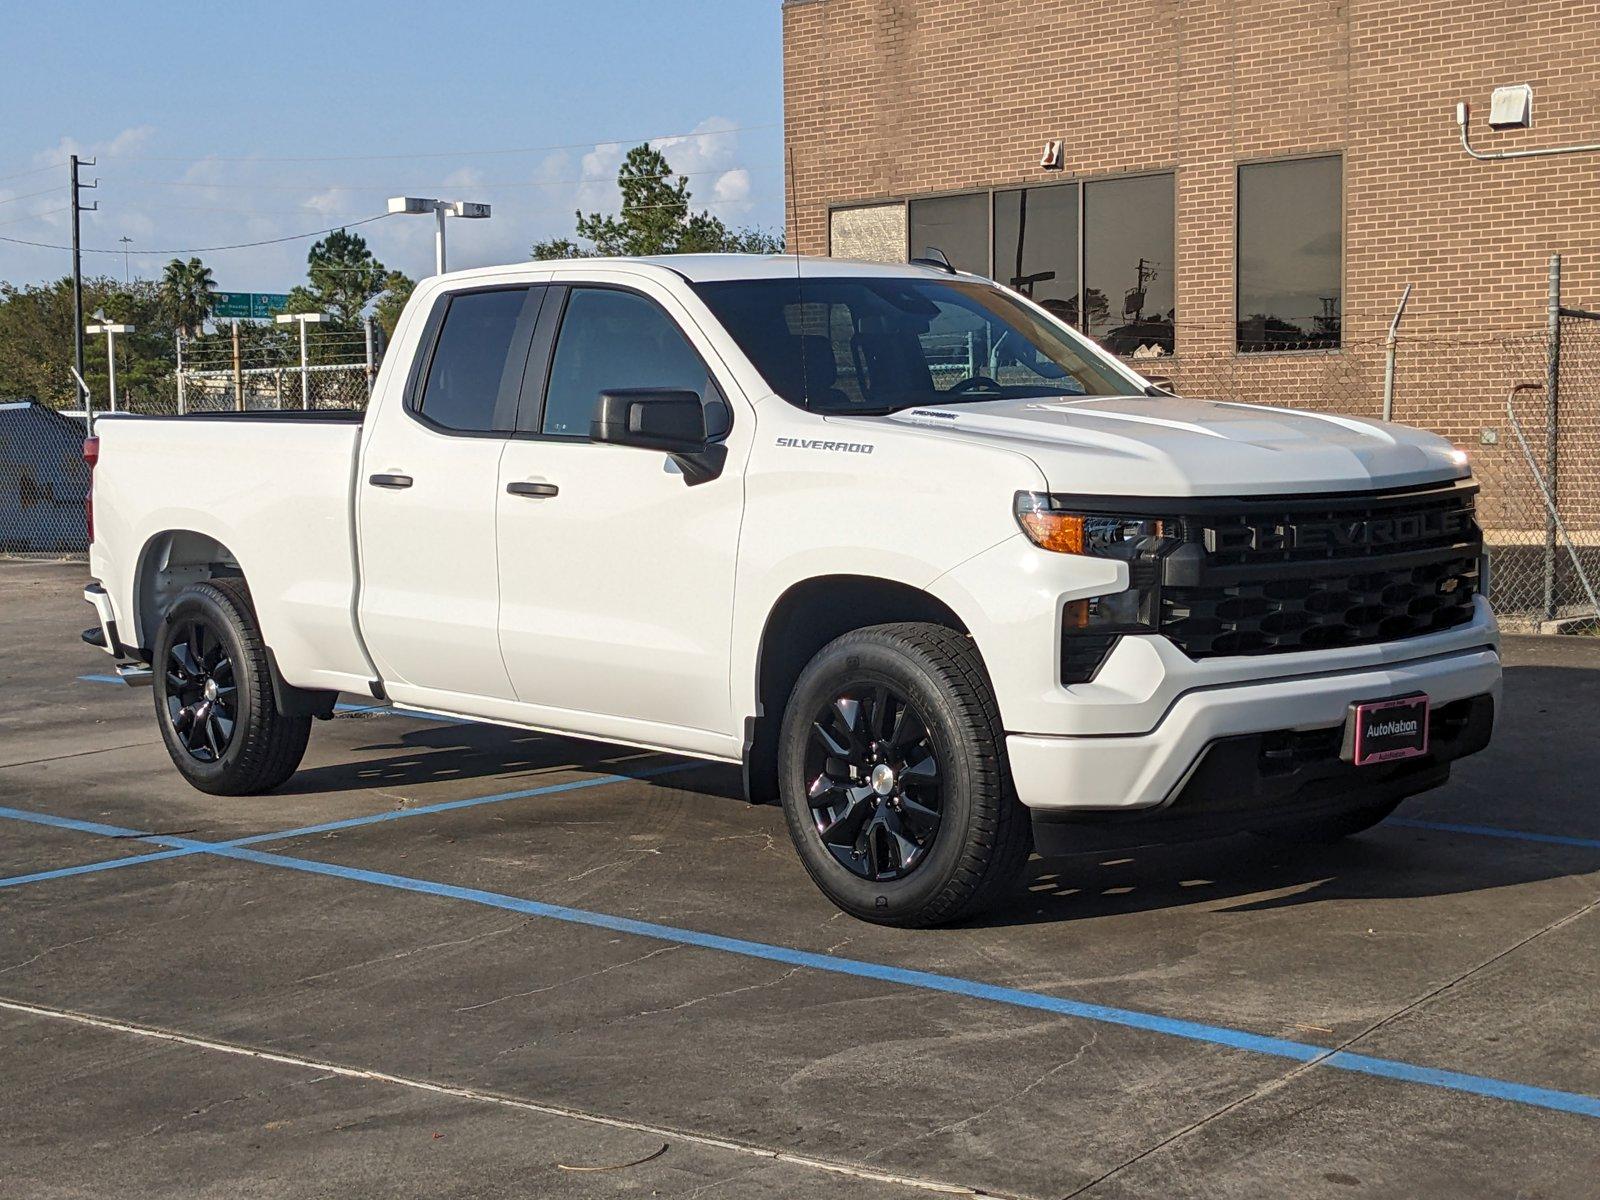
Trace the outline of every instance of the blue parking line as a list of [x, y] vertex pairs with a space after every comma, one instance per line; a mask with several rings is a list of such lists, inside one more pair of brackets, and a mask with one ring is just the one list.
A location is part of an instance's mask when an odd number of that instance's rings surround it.
[[[1119, 1026], [1246, 1052], [1594, 1118], [1600, 1118], [1600, 1097], [1429, 1067], [1157, 1014], [1098, 1004], [951, 976], [811, 952], [411, 877], [276, 854], [229, 843], [196, 843], [169, 837], [207, 855], [459, 901], [615, 932], [819, 971]], [[88, 832], [126, 836], [137, 831], [10, 809], [0, 809], [0, 816]]]
[[193, 848], [184, 847], [171, 849], [149, 854], [130, 856], [120, 859], [98, 861], [77, 866], [42, 871], [0, 879], [0, 888], [64, 878], [192, 855], [203, 851]]
[[1460, 824], [1393, 817], [1385, 821], [1386, 825], [1511, 840], [1587, 848], [1600, 850], [1600, 839], [1548, 834], [1472, 824]]
[[107, 860], [0, 879], [0, 889], [9, 887], [214, 851], [218, 848], [253, 845], [503, 802], [562, 793], [636, 779], [643, 780], [701, 764], [689, 761], [676, 761], [625, 774], [611, 774], [531, 788], [383, 812], [249, 836], [220, 842], [209, 842], [152, 834], [26, 810], [0, 807], [1, 818], [114, 837], [138, 837], [146, 843], [173, 847], [162, 852]]

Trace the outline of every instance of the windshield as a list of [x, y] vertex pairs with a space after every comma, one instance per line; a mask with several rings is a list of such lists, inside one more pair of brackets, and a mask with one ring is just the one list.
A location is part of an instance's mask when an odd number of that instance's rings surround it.
[[875, 278], [769, 279], [698, 283], [694, 288], [776, 393], [795, 404], [822, 413], [884, 413], [908, 407], [1023, 397], [1064, 397], [1138, 394], [1138, 386], [1095, 359], [1064, 330], [998, 287], [962, 279]]

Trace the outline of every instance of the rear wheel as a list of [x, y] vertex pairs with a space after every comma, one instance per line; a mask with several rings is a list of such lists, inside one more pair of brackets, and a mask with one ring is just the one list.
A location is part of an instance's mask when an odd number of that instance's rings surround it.
[[1401, 800], [1385, 800], [1326, 817], [1252, 831], [1257, 836], [1266, 840], [1290, 844], [1330, 844], [1372, 828], [1386, 819], [1398, 808]]
[[243, 795], [267, 791], [286, 781], [296, 770], [307, 745], [311, 716], [287, 717], [276, 708], [266, 650], [243, 579], [224, 578], [197, 583], [185, 589], [167, 611], [157, 632], [153, 654], [155, 708], [165, 744], [177, 770], [198, 790], [219, 795]]
[[803, 863], [822, 891], [842, 909], [867, 921], [900, 926], [933, 926], [972, 916], [1006, 898], [1032, 850], [1029, 814], [1015, 797], [1003, 759], [1004, 742], [992, 691], [971, 640], [941, 625], [909, 622], [861, 629], [837, 638], [817, 654], [798, 679], [784, 713], [779, 746], [780, 788], [787, 824]]

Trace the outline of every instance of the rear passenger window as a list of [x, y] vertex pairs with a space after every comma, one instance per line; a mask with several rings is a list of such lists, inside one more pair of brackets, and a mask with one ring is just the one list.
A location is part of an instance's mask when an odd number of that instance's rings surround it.
[[524, 309], [536, 310], [541, 289], [518, 288], [464, 293], [451, 297], [433, 354], [419, 404], [420, 413], [429, 421], [446, 429], [464, 432], [508, 430], [514, 422], [515, 404], [527, 358], [531, 318]]
[[542, 429], [547, 435], [588, 438], [598, 397], [602, 391], [632, 388], [688, 390], [704, 398], [709, 383], [706, 366], [670, 317], [655, 303], [639, 295], [616, 290], [575, 288], [570, 294], [555, 348], [546, 397]]

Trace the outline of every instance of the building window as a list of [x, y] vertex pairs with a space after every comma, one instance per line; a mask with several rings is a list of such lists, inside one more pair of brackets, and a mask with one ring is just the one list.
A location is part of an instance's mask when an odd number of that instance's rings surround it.
[[836, 209], [830, 213], [830, 256], [834, 257], [883, 262], [904, 262], [908, 236], [906, 205], [900, 201], [894, 203]]
[[1240, 351], [1336, 349], [1340, 346], [1342, 299], [1342, 159], [1329, 157], [1243, 165], [1238, 168], [1236, 305], [1237, 345]]
[[989, 193], [983, 192], [912, 200], [908, 204], [909, 258], [922, 257], [930, 247], [941, 251], [955, 269], [987, 276], [989, 272]]
[[1174, 352], [1174, 180], [1170, 173], [1003, 191], [994, 193], [994, 278], [1034, 299], [1058, 317], [1090, 334], [1115, 354]]
[[1040, 304], [1061, 320], [1077, 327], [1079, 310], [1079, 187], [1071, 184], [996, 192], [994, 200], [994, 278]]
[[1174, 183], [1171, 174], [1093, 181], [1083, 184], [1083, 329], [1114, 353], [1126, 355], [1156, 347], [1169, 354], [1174, 350], [1175, 299], [1174, 290], [1175, 230]]

